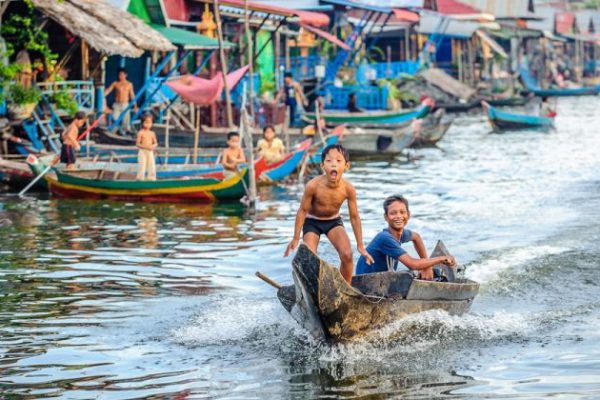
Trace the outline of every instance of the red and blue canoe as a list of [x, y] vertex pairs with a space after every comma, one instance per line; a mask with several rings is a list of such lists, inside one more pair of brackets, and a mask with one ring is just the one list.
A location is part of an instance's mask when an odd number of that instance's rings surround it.
[[306, 153], [310, 147], [312, 142], [312, 139], [307, 139], [297, 145], [292, 152], [288, 153], [282, 160], [274, 163], [267, 163], [262, 157], [255, 161], [255, 175], [260, 181], [267, 182], [276, 182], [287, 178], [294, 172], [304, 159]]

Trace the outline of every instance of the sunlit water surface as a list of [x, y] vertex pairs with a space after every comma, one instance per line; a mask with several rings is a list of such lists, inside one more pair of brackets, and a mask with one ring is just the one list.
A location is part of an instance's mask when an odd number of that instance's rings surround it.
[[[235, 205], [193, 206], [62, 200], [40, 196], [22, 200], [6, 194], [0, 200], [0, 397], [10, 394], [32, 397], [109, 398], [175, 397], [180, 398], [408, 398], [600, 398], [600, 298], [599, 294], [600, 224], [600, 115], [596, 115], [600, 100], [590, 97], [560, 100], [556, 131], [547, 134], [530, 132], [490, 135], [487, 123], [480, 114], [459, 117], [438, 149], [411, 151], [412, 161], [355, 162], [346, 177], [357, 186], [359, 207], [367, 240], [384, 227], [381, 204], [385, 195], [402, 193], [411, 201], [411, 228], [421, 233], [430, 249], [440, 238], [466, 267], [468, 276], [481, 282], [481, 290], [469, 314], [457, 318], [441, 312], [423, 313], [396, 322], [359, 344], [329, 346], [314, 342], [279, 305], [273, 289], [253, 276], [258, 269], [282, 283], [291, 282], [290, 261], [281, 255], [293, 231], [293, 220], [302, 188], [296, 185], [261, 189], [261, 201], [254, 216]], [[326, 242], [319, 248], [325, 259], [336, 262], [336, 251]]]

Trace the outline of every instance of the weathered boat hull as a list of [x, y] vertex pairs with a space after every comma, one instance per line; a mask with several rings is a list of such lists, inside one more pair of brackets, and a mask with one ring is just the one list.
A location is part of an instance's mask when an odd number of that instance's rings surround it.
[[[207, 127], [203, 126], [200, 133], [198, 146], [203, 149], [208, 148], [223, 148], [227, 147], [227, 134], [231, 129]], [[124, 136], [110, 132], [103, 128], [97, 128], [94, 133], [94, 138], [98, 143], [123, 146], [135, 146], [135, 139], [134, 135]], [[194, 144], [194, 132], [190, 130], [176, 129], [170, 129], [169, 136], [169, 143], [170, 147], [193, 148]], [[291, 142], [298, 142], [305, 138], [299, 128], [288, 128], [288, 134]], [[164, 127], [156, 125], [153, 128], [156, 134], [158, 142], [162, 147], [166, 144], [166, 137]], [[257, 130], [253, 133], [254, 145], [262, 136], [262, 131]], [[283, 136], [282, 133], [283, 129], [277, 129], [278, 133]]]
[[485, 101], [489, 104], [495, 107], [506, 106], [513, 106], [513, 107], [526, 105], [530, 100], [528, 97], [520, 96], [515, 97], [502, 98], [492, 99], [486, 99]]
[[9, 160], [0, 158], [0, 181], [12, 188], [16, 189], [20, 189], [24, 187], [33, 179], [34, 175], [25, 162], [24, 157], [20, 159], [11, 159]]
[[501, 132], [515, 130], [548, 130], [553, 127], [553, 121], [551, 118], [520, 114], [511, 113], [498, 110], [485, 102], [481, 102], [487, 117], [495, 132]]
[[[349, 286], [342, 277], [339, 269], [328, 264], [309, 250], [305, 245], [301, 245], [292, 263], [294, 285], [281, 287], [278, 292], [278, 297], [283, 305], [297, 321], [317, 338], [325, 341], [338, 342], [353, 341], [364, 337], [390, 323], [412, 314], [430, 310], [443, 310], [454, 315], [460, 315], [468, 311], [479, 289], [479, 283], [467, 280], [457, 280], [451, 283], [415, 280], [409, 272], [388, 272], [360, 275], [353, 277], [353, 287]], [[440, 251], [440, 243], [433, 253], [437, 255]]]
[[410, 146], [413, 141], [415, 136], [415, 132], [412, 126], [395, 130], [366, 128], [356, 127], [349, 128], [349, 132], [344, 135], [342, 144], [348, 151], [351, 156], [365, 157], [374, 156], [393, 156], [401, 154], [404, 150]]

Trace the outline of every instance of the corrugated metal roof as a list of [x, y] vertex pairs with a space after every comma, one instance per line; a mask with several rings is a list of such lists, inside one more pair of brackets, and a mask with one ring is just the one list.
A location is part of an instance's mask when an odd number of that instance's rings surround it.
[[492, 14], [498, 19], [534, 18], [536, 18], [534, 4], [533, 0], [462, 0], [460, 1], [481, 11], [482, 12]]
[[442, 16], [431, 13], [422, 13], [420, 21], [417, 30], [419, 33], [428, 34], [436, 33], [452, 37], [469, 39], [480, 26], [478, 23], [469, 21], [458, 21], [451, 19], [449, 19], [447, 27], [442, 33], [438, 31], [438, 24]]
[[593, 32], [600, 33], [600, 11], [594, 10], [581, 10], [575, 12], [576, 16], [576, 22], [579, 32], [590, 32], [590, 27], [593, 27]]
[[436, 0], [437, 11], [441, 13], [446, 15], [465, 14], [479, 14], [480, 12], [479, 10], [471, 6], [455, 0]]

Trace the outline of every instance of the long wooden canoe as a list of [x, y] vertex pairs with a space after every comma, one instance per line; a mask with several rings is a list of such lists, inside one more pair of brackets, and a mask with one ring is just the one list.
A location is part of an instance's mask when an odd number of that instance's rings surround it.
[[[479, 289], [479, 283], [465, 279], [456, 279], [448, 273], [449, 282], [426, 281], [414, 279], [412, 273], [393, 271], [353, 276], [352, 287], [348, 285], [341, 275], [339, 269], [328, 264], [313, 253], [305, 245], [301, 245], [292, 263], [293, 285], [280, 287], [277, 296], [284, 307], [298, 322], [318, 339], [330, 342], [341, 342], [358, 340], [390, 323], [412, 314], [430, 310], [443, 310], [454, 315], [461, 315], [469, 310]], [[446, 248], [439, 242], [431, 256], [447, 254]]]
[[511, 113], [499, 110], [493, 107], [486, 102], [482, 102], [483, 109], [487, 117], [495, 132], [501, 132], [513, 130], [524, 130], [528, 129], [537, 130], [547, 130], [553, 127], [553, 119], [548, 117], [536, 116], [523, 114]]
[[[244, 169], [240, 174], [224, 179], [203, 175], [195, 176], [189, 175], [179, 179], [175, 178], [160, 178], [155, 181], [141, 180], [135, 180], [135, 175], [105, 170], [62, 171], [55, 168], [52, 174], [46, 174], [44, 178], [51, 193], [62, 197], [75, 198], [102, 198], [118, 200], [162, 202], [196, 202], [209, 203], [217, 201], [231, 201], [241, 199], [245, 194], [245, 186], [248, 180], [248, 170]], [[39, 173], [40, 165], [32, 166], [35, 172]]]
[[[367, 111], [359, 113], [352, 113], [344, 111], [335, 112], [329, 111], [325, 112], [320, 116], [325, 120], [328, 125], [337, 125], [341, 124], [356, 125], [391, 124], [398, 124], [411, 121], [412, 119], [425, 117], [429, 113], [431, 109], [428, 104], [423, 104], [416, 108], [409, 110], [387, 111]], [[315, 121], [315, 113], [307, 113], [306, 118], [311, 121]]]

